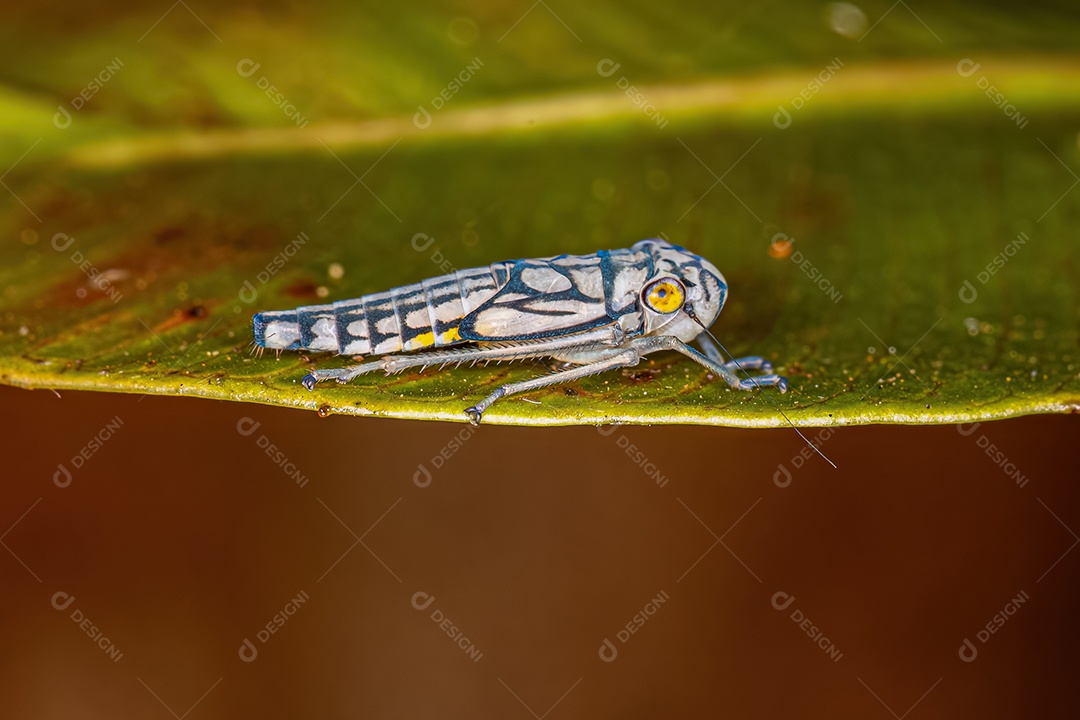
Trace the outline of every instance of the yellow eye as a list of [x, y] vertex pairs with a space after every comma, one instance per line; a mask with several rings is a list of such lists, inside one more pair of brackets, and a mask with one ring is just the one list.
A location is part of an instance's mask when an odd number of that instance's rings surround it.
[[681, 283], [671, 278], [664, 278], [651, 283], [644, 288], [642, 295], [644, 301], [648, 307], [657, 312], [667, 314], [678, 311], [683, 305], [685, 298], [685, 291]]

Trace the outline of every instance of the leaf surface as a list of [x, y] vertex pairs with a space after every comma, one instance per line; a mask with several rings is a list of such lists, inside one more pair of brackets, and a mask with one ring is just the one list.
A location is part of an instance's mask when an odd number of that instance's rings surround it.
[[[104, 66], [118, 57], [123, 63], [79, 111], [71, 103], [83, 86], [57, 81], [70, 67], [19, 65], [0, 90], [0, 138], [9, 200], [1, 209], [0, 381], [20, 386], [184, 395], [293, 406], [322, 412], [463, 421], [463, 410], [503, 383], [550, 372], [546, 363], [520, 363], [367, 376], [307, 392], [298, 382], [310, 368], [346, 365], [349, 359], [316, 354], [250, 355], [252, 313], [348, 298], [499, 260], [625, 247], [645, 237], [664, 236], [711, 259], [728, 278], [731, 297], [713, 330], [735, 355], [766, 355], [790, 381], [789, 394], [766, 393], [799, 425], [893, 422], [964, 422], [1041, 412], [1076, 412], [1080, 404], [1080, 354], [1077, 349], [1078, 148], [1080, 59], [1068, 56], [1014, 57], [984, 53], [969, 75], [908, 17], [875, 29], [871, 46], [830, 35], [772, 54], [731, 58], [751, 32], [724, 53], [656, 54], [632, 41], [650, 29], [640, 19], [612, 29], [585, 6], [566, 11], [585, 48], [550, 17], [523, 22], [497, 43], [514, 19], [489, 8], [468, 18], [427, 16], [430, 55], [388, 45], [335, 67], [326, 57], [347, 43], [313, 16], [310, 27], [251, 30], [234, 15], [207, 16], [210, 35], [190, 17], [165, 18], [141, 43], [114, 38], [115, 26], [72, 36], [73, 48]], [[761, 394], [732, 391], [682, 356], [661, 354], [638, 366], [500, 402], [485, 414], [485, 422], [538, 425], [614, 422], [775, 426], [786, 421]], [[286, 31], [328, 38], [319, 47], [275, 49], [268, 39]], [[259, 83], [268, 77], [305, 121], [301, 128]], [[180, 55], [184, 80], [161, 87], [161, 67]], [[442, 103], [432, 102], [471, 62], [473, 75]], [[1002, 53], [1026, 45], [1022, 30], [997, 38]], [[565, 59], [540, 66], [540, 48], [566, 48]], [[931, 24], [939, 34], [959, 33], [956, 16]], [[58, 102], [69, 108], [71, 126], [54, 125]], [[1066, 47], [1060, 27], [1046, 37], [1044, 48]], [[248, 77], [236, 70], [245, 58], [261, 66]], [[374, 67], [392, 67], [392, 78], [378, 78]], [[373, 10], [352, 20], [374, 23]]]

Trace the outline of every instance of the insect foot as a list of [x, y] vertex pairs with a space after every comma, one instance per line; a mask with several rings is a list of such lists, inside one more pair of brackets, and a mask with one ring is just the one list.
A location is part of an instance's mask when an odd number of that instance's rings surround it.
[[468, 417], [470, 425], [479, 426], [482, 418], [483, 412], [474, 406], [465, 409], [465, 413]]
[[788, 385], [786, 378], [773, 374], [768, 374], [755, 377], [748, 377], [740, 381], [738, 387], [741, 390], [746, 390], [763, 389], [767, 387], [775, 387], [782, 393], [787, 393]]

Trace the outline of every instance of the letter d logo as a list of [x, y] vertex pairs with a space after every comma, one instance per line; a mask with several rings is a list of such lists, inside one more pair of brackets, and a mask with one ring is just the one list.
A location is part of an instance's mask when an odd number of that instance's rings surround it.
[[52, 597], [51, 603], [56, 610], [64, 610], [72, 604], [75, 597], [63, 591], [57, 591]]
[[963, 286], [959, 291], [958, 295], [960, 300], [966, 304], [972, 303], [978, 298], [978, 293], [975, 287], [969, 281], [965, 279]]
[[243, 77], [249, 77], [255, 73], [262, 65], [250, 59], [242, 59], [237, 65], [237, 73]]
[[418, 470], [414, 474], [414, 479], [413, 477], [414, 484], [421, 488], [427, 488], [431, 483], [432, 479], [432, 475], [423, 463], [418, 466]]
[[414, 114], [413, 123], [418, 129], [426, 129], [432, 124], [432, 116], [422, 104], [418, 108], [418, 112]]
[[617, 658], [618, 652], [617, 648], [610, 640], [605, 638], [598, 651], [599, 658], [604, 662], [612, 662]]
[[961, 424], [957, 426], [958, 433], [964, 436], [971, 436], [974, 432], [982, 423], [978, 422], [975, 423], [965, 424]]
[[792, 604], [794, 600], [793, 596], [783, 591], [777, 591], [772, 597], [771, 603], [776, 610], [784, 610]]
[[615, 60], [605, 58], [599, 61], [597, 65], [597, 71], [600, 76], [605, 77], [609, 77], [615, 73], [621, 66], [621, 64], [614, 61]]
[[775, 233], [770, 242], [771, 247], [777, 252], [782, 253], [786, 253], [790, 248], [794, 241], [795, 240], [785, 233]]
[[258, 294], [254, 286], [249, 281], [245, 280], [243, 286], [238, 293], [238, 296], [241, 301], [246, 304], [252, 304], [257, 298]]
[[417, 591], [412, 597], [411, 603], [416, 610], [424, 610], [432, 604], [434, 600], [434, 597], [423, 591]]
[[978, 653], [977, 649], [971, 641], [965, 638], [958, 652], [960, 659], [965, 662], [973, 662], [977, 657]]
[[417, 251], [420, 252], [426, 251], [434, 242], [434, 238], [424, 233], [417, 233], [412, 237], [411, 242], [412, 247]]
[[245, 638], [238, 651], [238, 654], [241, 660], [245, 662], [252, 662], [257, 658], [258, 652], [257, 648], [249, 639]]
[[964, 58], [957, 65], [957, 73], [964, 77], [969, 77], [977, 71], [982, 65], [968, 58]]
[[244, 436], [250, 436], [260, 427], [261, 423], [249, 417], [242, 417], [237, 424], [237, 429], [238, 433]]
[[65, 488], [69, 486], [73, 476], [62, 462], [53, 476], [53, 481], [56, 486], [61, 488]]
[[790, 113], [785, 106], [781, 105], [778, 108], [778, 112], [774, 114], [773, 123], [778, 129], [786, 129], [791, 125], [792, 117]]
[[72, 120], [71, 115], [67, 109], [62, 105], [57, 106], [57, 113], [54, 114], [53, 123], [58, 129], [67, 129], [71, 124]]
[[74, 238], [64, 233], [56, 233], [52, 238], [51, 243], [54, 249], [59, 252], [62, 252], [68, 249], [74, 241]]
[[786, 488], [791, 484], [792, 476], [790, 472], [782, 462], [778, 467], [777, 471], [774, 474], [774, 484], [780, 488]]

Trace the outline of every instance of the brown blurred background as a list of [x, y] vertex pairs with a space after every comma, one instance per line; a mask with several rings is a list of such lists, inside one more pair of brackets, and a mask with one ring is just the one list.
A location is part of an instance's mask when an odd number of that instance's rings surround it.
[[[1077, 417], [1034, 417], [970, 426], [870, 426], [807, 431], [840, 466], [833, 471], [791, 431], [697, 427], [519, 428], [380, 420], [187, 398], [0, 389], [4, 489], [0, 496], [0, 719], [317, 717], [622, 718], [655, 717], [1078, 718], [1080, 507]], [[846, 3], [635, 2], [542, 4], [452, 0], [424, 8], [375, 2], [97, 3], [93, 7], [48, 1], [9, 7], [0, 28], [0, 167], [40, 227], [18, 206], [6, 240], [21, 243], [19, 230], [120, 240], [103, 218], [115, 216], [150, 235], [158, 221], [208, 240], [249, 231], [237, 218], [262, 205], [250, 224], [269, 238], [313, 225], [352, 180], [308, 159], [278, 173], [274, 157], [248, 159], [268, 194], [232, 182], [247, 166], [228, 158], [203, 173], [165, 163], [151, 173], [119, 167], [96, 196], [97, 179], [50, 204], [55, 188], [85, 181], [49, 159], [101, 142], [161, 136], [166, 149], [191, 130], [296, 129], [295, 109], [316, 127], [413, 116], [434, 103], [467, 64], [482, 56], [485, 68], [452, 103], [451, 110], [594, 92], [620, 97], [622, 81], [645, 87], [803, 71], [808, 83], [835, 59], [851, 66], [927, 61], [986, 63], [939, 128], [920, 116], [953, 86], [930, 87], [898, 112], [841, 114], [830, 135], [799, 114], [795, 131], [774, 125], [771, 94], [739, 101], [766, 109], [761, 124], [773, 137], [745, 163], [747, 207], [774, 206], [791, 234], [835, 244], [858, 234], [907, 251], [907, 217], [939, 241], [964, 248], [1029, 211], [1025, 187], [1053, 169], [1055, 194], [1032, 205], [1039, 213], [1067, 188], [1074, 165], [1043, 153], [1075, 134], [1074, 103], [1057, 90], [1019, 84], [1007, 100], [1042, 116], [1023, 137], [1046, 166], [993, 153], [1012, 120], [976, 85], [993, 64], [1047, 54], [1075, 63], [1076, 3], [878, 3], [863, 10]], [[528, 257], [525, 241], [568, 250], [582, 238], [620, 238], [587, 250], [641, 240], [634, 227], [675, 225], [680, 206], [644, 191], [609, 206], [595, 203], [596, 178], [637, 177], [634, 163], [663, 158], [642, 134], [618, 149], [590, 151], [590, 130], [551, 151], [541, 135], [524, 140], [551, 153], [538, 178], [505, 172], [523, 161], [474, 139], [465, 174], [444, 172], [462, 161], [448, 149], [399, 148], [376, 197], [357, 188], [321, 228], [343, 245], [389, 238], [399, 209], [409, 230], [449, 238], [485, 218], [488, 235], [522, 239], [506, 257]], [[770, 237], [719, 187], [724, 203], [687, 233], [759, 240]], [[829, 261], [842, 278], [860, 265], [894, 283], [934, 256], [917, 244], [901, 266], [857, 255]], [[752, 273], [738, 271], [748, 325], [787, 302]], [[721, 177], [669, 130], [694, 198]], [[54, 120], [112, 62], [123, 68], [64, 128]], [[874, 220], [839, 226], [850, 178], [873, 178], [860, 209]], [[904, 309], [892, 322], [931, 325], [910, 311], [919, 281], [866, 303]], [[993, 211], [973, 218], [977, 191], [920, 195], [966, 179], [981, 183]], [[559, 158], [579, 156], [588, 173], [558, 165], [566, 187], [541, 187]], [[1077, 215], [1062, 201], [1041, 232], [1068, 232]], [[1001, 304], [1032, 317], [1026, 287], [1016, 285]], [[849, 176], [835, 153], [854, 153], [872, 172]], [[956, 282], [990, 255], [955, 256]], [[602, 75], [597, 61], [622, 63], [618, 76]], [[349, 283], [369, 282], [350, 264]], [[155, 296], [165, 318], [174, 301]], [[502, 202], [508, 192], [533, 204]]]
[[[2, 506], [4, 611], [0, 700], [5, 718], [96, 717], [502, 717], [809, 716], [1004, 717], [1077, 717], [1077, 628], [1080, 498], [1072, 449], [1079, 428], [1074, 417], [1035, 417], [963, 427], [840, 427], [824, 445], [839, 471], [815, 458], [796, 468], [802, 445], [794, 432], [693, 427], [522, 429], [336, 417], [222, 401], [0, 389], [7, 467]], [[991, 443], [1006, 460], [985, 454]]]

